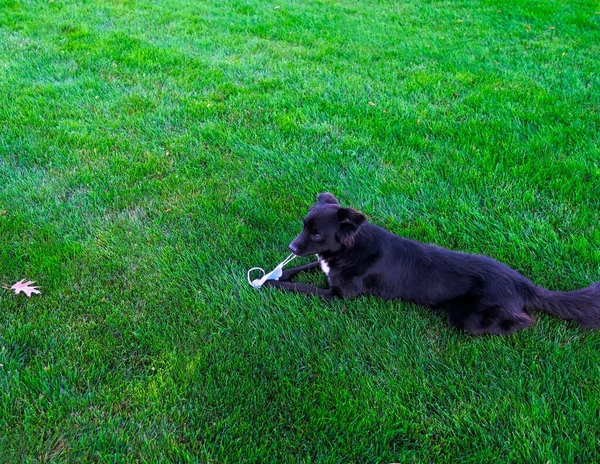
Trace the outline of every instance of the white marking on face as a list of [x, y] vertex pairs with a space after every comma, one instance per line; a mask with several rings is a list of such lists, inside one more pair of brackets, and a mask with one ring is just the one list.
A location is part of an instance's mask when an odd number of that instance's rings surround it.
[[328, 276], [330, 271], [330, 268], [326, 261], [319, 257], [318, 253], [317, 255], [316, 255], [319, 261], [320, 267], [327, 277]]

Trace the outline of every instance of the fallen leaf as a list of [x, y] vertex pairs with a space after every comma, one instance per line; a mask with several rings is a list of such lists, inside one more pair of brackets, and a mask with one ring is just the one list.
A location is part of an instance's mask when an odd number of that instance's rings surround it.
[[29, 281], [24, 283], [25, 279], [23, 279], [9, 288], [17, 294], [21, 292], [25, 293], [29, 298], [32, 293], [41, 294], [41, 292], [37, 288], [29, 285], [35, 283], [34, 281]]
[[367, 103], [371, 106], [375, 106], [375, 103], [370, 101]]

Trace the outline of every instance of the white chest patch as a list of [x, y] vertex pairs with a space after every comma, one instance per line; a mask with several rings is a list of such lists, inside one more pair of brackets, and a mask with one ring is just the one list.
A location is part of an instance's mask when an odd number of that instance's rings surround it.
[[327, 277], [328, 276], [330, 271], [330, 268], [325, 260], [321, 259], [317, 254], [317, 257], [319, 261], [320, 267]]

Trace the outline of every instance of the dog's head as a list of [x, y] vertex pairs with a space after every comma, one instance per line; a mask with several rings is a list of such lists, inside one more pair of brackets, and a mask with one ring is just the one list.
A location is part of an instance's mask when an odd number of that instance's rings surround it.
[[336, 198], [331, 193], [323, 193], [318, 195], [317, 202], [309, 211], [303, 221], [304, 225], [302, 231], [292, 242], [289, 246], [290, 251], [299, 256], [306, 256], [326, 252], [335, 252], [340, 250], [344, 247], [351, 247], [362, 224], [366, 221], [366, 217], [361, 213], [351, 208], [342, 208]]

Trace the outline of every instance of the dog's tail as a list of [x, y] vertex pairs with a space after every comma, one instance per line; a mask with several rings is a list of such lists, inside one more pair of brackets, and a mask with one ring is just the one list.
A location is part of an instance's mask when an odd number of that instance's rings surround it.
[[590, 286], [582, 289], [566, 292], [551, 291], [540, 287], [533, 286], [528, 286], [525, 292], [526, 308], [529, 309], [543, 311], [566, 320], [575, 320], [584, 327], [592, 329], [600, 329], [600, 282], [596, 282]]

